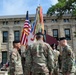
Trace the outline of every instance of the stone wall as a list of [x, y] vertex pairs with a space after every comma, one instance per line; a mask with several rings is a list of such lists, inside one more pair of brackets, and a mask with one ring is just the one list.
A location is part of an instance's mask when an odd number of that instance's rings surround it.
[[[15, 16], [6, 16], [0, 17], [0, 53], [2, 51], [6, 51], [10, 52], [10, 51], [13, 47], [12, 46], [12, 42], [14, 39], [14, 30], [20, 30], [21, 33], [22, 31], [22, 30], [24, 23], [25, 19], [25, 15], [19, 15]], [[68, 42], [72, 47], [75, 53], [76, 51], [76, 38], [74, 37], [74, 33], [76, 30], [76, 22], [74, 16], [72, 19], [71, 16], [65, 16], [60, 19], [55, 16], [47, 17], [49, 16], [44, 15], [44, 20], [45, 20], [44, 24], [47, 35], [48, 34], [52, 36], [53, 36], [53, 31], [52, 33], [53, 29], [58, 29], [58, 37], [60, 37], [65, 36], [64, 31], [65, 28], [70, 28], [71, 34], [70, 33], [71, 37], [71, 40], [68, 40]], [[8, 31], [9, 32], [8, 41], [9, 42], [5, 43], [2, 42], [3, 38], [2, 39], [3, 35], [2, 37], [2, 31]], [[31, 15], [33, 16], [30, 16], [31, 21], [33, 21], [35, 16], [36, 15]], [[3, 23], [2, 25], [3, 21], [8, 21], [8, 25], [3, 25]], [[66, 23], [62, 21], [65, 19], [67, 19], [68, 17], [69, 21], [70, 22], [66, 22]], [[17, 24], [14, 24], [14, 21], [18, 21], [21, 23]], [[52, 19], [57, 19], [57, 22], [52, 22]]]

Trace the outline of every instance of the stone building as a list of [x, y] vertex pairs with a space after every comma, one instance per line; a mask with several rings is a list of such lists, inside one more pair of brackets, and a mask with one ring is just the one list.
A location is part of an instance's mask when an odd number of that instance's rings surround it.
[[[11, 51], [12, 47], [12, 41], [15, 39], [20, 39], [21, 31], [22, 31], [25, 19], [25, 15], [12, 15], [8, 16], [0, 16], [0, 62], [6, 63], [6, 62], [9, 58], [9, 52]], [[45, 15], [44, 16], [44, 23], [46, 34], [48, 34], [56, 38], [57, 39], [62, 36], [65, 36], [67, 38], [68, 42], [72, 47], [75, 52], [76, 52], [76, 38], [74, 36], [74, 32], [76, 32], [76, 18], [71, 16], [72, 15], [66, 14], [64, 15], [62, 16], [64, 17], [59, 18], [54, 15], [49, 17]], [[34, 20], [35, 18], [35, 15], [29, 15], [30, 19], [31, 24]], [[51, 41], [50, 38], [49, 40]]]

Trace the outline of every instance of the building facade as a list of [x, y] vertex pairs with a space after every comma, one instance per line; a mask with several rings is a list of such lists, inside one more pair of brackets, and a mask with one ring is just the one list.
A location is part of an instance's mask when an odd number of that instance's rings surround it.
[[[9, 54], [12, 48], [13, 48], [12, 46], [12, 42], [13, 40], [17, 40], [20, 39], [21, 34], [23, 27], [25, 19], [25, 15], [13, 15], [9, 16], [0, 16], [0, 62], [3, 62], [3, 64], [6, 63], [6, 62], [9, 58]], [[60, 18], [58, 18], [58, 17], [54, 15], [49, 17], [50, 16], [44, 15], [44, 25], [46, 33], [47, 34], [48, 34], [56, 38], [57, 39], [60, 37], [65, 36], [67, 39], [70, 46], [72, 46], [73, 49], [76, 54], [76, 38], [73, 36], [75, 35], [74, 32], [76, 32], [76, 18], [71, 16], [72, 15], [66, 14], [68, 15], [64, 15]], [[35, 15], [29, 15], [30, 20], [31, 24], [34, 20], [35, 18]], [[50, 38], [49, 40], [51, 41]]]

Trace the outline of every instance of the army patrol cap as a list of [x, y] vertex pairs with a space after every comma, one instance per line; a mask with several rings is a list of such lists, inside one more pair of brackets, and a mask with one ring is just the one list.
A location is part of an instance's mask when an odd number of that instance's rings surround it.
[[20, 40], [14, 40], [13, 43], [20, 43]]
[[60, 39], [59, 37], [59, 41], [63, 40], [67, 40], [66, 39], [65, 37], [61, 37]]

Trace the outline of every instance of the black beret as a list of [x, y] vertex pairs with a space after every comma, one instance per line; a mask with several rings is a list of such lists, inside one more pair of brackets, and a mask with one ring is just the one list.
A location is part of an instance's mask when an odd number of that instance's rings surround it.
[[65, 37], [61, 37], [60, 39], [59, 37], [59, 41], [63, 40], [67, 40], [66, 39]]
[[14, 40], [13, 43], [20, 43], [20, 40]]
[[43, 35], [41, 36], [45, 35], [40, 32], [39, 32], [35, 34], [38, 35], [36, 36]]

